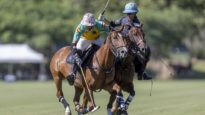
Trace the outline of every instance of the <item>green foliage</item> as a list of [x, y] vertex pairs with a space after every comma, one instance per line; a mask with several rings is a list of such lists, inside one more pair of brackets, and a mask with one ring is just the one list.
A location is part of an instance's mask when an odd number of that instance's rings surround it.
[[[25, 42], [30, 44], [37, 49], [41, 50], [43, 52], [47, 51], [48, 46], [51, 49], [56, 46], [61, 46], [67, 44], [72, 41], [73, 34], [76, 27], [79, 23], [84, 13], [89, 11], [94, 13], [97, 19], [98, 14], [101, 13], [107, 1], [105, 0], [61, 0], [1, 0], [0, 3], [0, 43], [23, 43]], [[144, 25], [144, 29], [146, 36], [146, 38], [151, 46], [154, 47], [166, 55], [167, 51], [175, 44], [183, 44], [184, 39], [194, 36], [198, 35], [199, 31], [205, 26], [205, 19], [204, 21], [205, 13], [205, 0], [196, 0], [198, 1], [190, 0], [136, 0], [140, 11], [138, 15], [139, 18]], [[122, 0], [111, 0], [106, 10], [105, 16], [110, 20], [115, 20], [126, 15], [122, 13], [125, 4], [130, 1]]]
[[41, 1], [31, 0], [23, 1], [25, 0], [18, 0], [12, 1], [2, 0], [0, 3], [4, 4], [6, 3], [10, 4], [6, 7], [1, 7], [0, 16], [1, 22], [0, 26], [1, 38], [1, 42], [5, 43], [12, 42], [18, 43], [27, 42], [32, 43], [35, 47], [39, 48], [43, 48], [48, 46], [48, 45], [52, 43], [56, 44], [60, 44], [63, 42], [68, 41], [70, 40], [73, 33], [74, 27], [74, 25], [68, 22], [74, 17], [72, 11], [73, 13], [72, 8], [71, 8], [67, 6], [71, 3], [65, 0], [60, 2], [56, 1], [52, 1], [42, 0]]

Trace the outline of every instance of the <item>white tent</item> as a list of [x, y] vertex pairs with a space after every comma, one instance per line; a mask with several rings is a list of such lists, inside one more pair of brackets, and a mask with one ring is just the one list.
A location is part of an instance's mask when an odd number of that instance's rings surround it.
[[43, 54], [37, 52], [32, 49], [26, 44], [0, 44], [0, 64], [7, 64], [8, 68], [8, 75], [13, 75], [14, 69], [14, 64], [23, 64], [27, 63], [34, 64], [40, 64], [40, 76], [45, 70], [45, 63]]
[[0, 44], [0, 63], [44, 63], [44, 58], [43, 54], [37, 52], [32, 49], [26, 44]]

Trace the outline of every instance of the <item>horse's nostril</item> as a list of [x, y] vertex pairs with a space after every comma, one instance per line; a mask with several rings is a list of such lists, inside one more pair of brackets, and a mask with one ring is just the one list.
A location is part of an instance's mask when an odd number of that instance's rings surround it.
[[126, 52], [123, 50], [122, 49], [121, 54], [124, 54]]

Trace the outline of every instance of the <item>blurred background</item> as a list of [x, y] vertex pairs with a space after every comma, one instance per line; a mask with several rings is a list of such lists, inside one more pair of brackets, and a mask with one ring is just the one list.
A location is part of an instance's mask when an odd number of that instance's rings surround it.
[[[51, 79], [50, 73], [48, 68], [49, 66], [49, 62], [52, 56], [58, 49], [71, 43], [75, 28], [79, 23], [84, 13], [88, 11], [94, 13], [97, 18], [105, 6], [106, 0], [57, 0], [0, 0], [0, 49], [1, 53], [0, 58], [0, 79], [3, 80], [7, 74], [11, 74], [15, 75], [17, 80], [24, 80]], [[154, 0], [156, 1], [148, 0], [135, 0], [139, 7], [139, 11], [138, 16], [140, 20], [144, 25], [143, 30], [145, 31], [146, 37], [152, 51], [152, 57], [147, 70], [154, 78], [161, 79], [184, 78], [204, 78], [205, 70], [205, 51], [204, 47], [205, 43], [205, 0]], [[110, 20], [115, 20], [124, 15], [122, 12], [126, 3], [131, 2], [128, 0], [111, 0], [106, 10], [105, 17]], [[22, 55], [20, 57], [16, 55]], [[29, 74], [33, 76], [28, 76]]]
[[[108, 0], [0, 0], [0, 80], [6, 91], [5, 81], [9, 82], [18, 81], [18, 87], [24, 87], [19, 84], [29, 85], [23, 81], [33, 82], [38, 80], [43, 81], [47, 81], [46, 84], [52, 84], [52, 91], [53, 99], [55, 96], [55, 89], [49, 69], [49, 63], [52, 56], [58, 49], [67, 45], [70, 45], [76, 27], [80, 22], [84, 13], [89, 12], [87, 11], [94, 13], [96, 18], [102, 11], [107, 1]], [[138, 4], [139, 10], [138, 17], [143, 24], [146, 39], [151, 47], [152, 54], [146, 70], [163, 88], [167, 80], [170, 87], [175, 86], [181, 87], [182, 81], [190, 80], [185, 86], [189, 87], [187, 91], [190, 89], [190, 85], [195, 83], [197, 85], [196, 89], [199, 89], [204, 84], [205, 76], [205, 5], [205, 0], [133, 0]], [[125, 15], [122, 12], [126, 3], [131, 2], [131, 0], [111, 0], [105, 12], [105, 17], [109, 20], [115, 20]], [[142, 81], [141, 85], [148, 83], [143, 81]], [[173, 85], [170, 80], [176, 81]], [[41, 85], [38, 83], [34, 83], [34, 85]], [[205, 91], [199, 91], [199, 93], [203, 92], [203, 96]], [[182, 96], [186, 96], [190, 93], [187, 93]], [[192, 97], [194, 100], [199, 97]], [[200, 81], [198, 86], [196, 81]], [[55, 101], [53, 105], [58, 104]], [[136, 80], [135, 82], [141, 82]], [[179, 113], [180, 115], [184, 113]]]

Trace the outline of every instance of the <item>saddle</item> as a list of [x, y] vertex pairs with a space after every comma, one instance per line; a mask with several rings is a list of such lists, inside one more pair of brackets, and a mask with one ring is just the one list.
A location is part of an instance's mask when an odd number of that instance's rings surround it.
[[82, 58], [83, 64], [82, 62], [82, 67], [85, 67], [89, 65], [91, 61], [93, 56], [94, 56], [94, 54], [100, 47], [98, 45], [92, 44], [88, 49], [83, 52], [83, 57]]
[[[91, 45], [91, 46], [86, 49], [83, 53], [82, 58], [81, 56], [82, 62], [82, 67], [88, 66], [88, 65], [90, 62], [94, 54], [100, 47], [94, 44]], [[71, 52], [68, 57], [67, 59], [66, 59], [69, 64], [74, 64], [75, 62], [75, 58], [73, 54], [73, 52]]]

